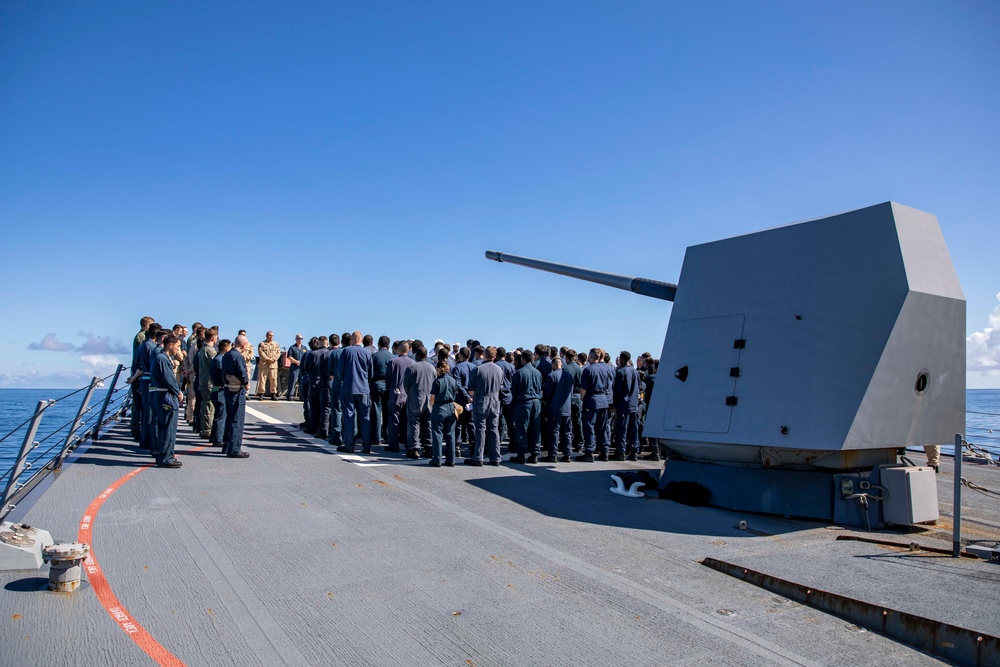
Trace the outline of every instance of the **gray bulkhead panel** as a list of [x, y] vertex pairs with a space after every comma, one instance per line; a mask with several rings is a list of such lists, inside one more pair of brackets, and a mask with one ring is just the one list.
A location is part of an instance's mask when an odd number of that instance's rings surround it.
[[[685, 351], [685, 356], [677, 358], [675, 365], [680, 365], [672, 382], [665, 382], [666, 398], [666, 411], [664, 427], [670, 430], [718, 433], [725, 433], [729, 430], [733, 406], [726, 403], [725, 397], [734, 396], [738, 378], [731, 373], [731, 369], [739, 367], [740, 350], [734, 346], [734, 340], [742, 339], [744, 320], [742, 314], [721, 317], [703, 318], [678, 322], [678, 347]], [[690, 358], [691, 365], [684, 364]]]
[[910, 291], [965, 301], [965, 297], [936, 216], [929, 213], [908, 207], [894, 202], [890, 202], [894, 217], [897, 222], [899, 241]]
[[[935, 217], [891, 202], [860, 210], [691, 247], [686, 252], [644, 435], [689, 445], [701, 443], [717, 457], [718, 447], [728, 445], [813, 451], [886, 448], [913, 437], [922, 442], [947, 442], [958, 403], [964, 412], [964, 301]], [[739, 353], [739, 377], [692, 383], [694, 367], [728, 375], [729, 350], [708, 361], [707, 341], [692, 335], [699, 326], [742, 315], [745, 346]], [[915, 396], [913, 382], [924, 367], [939, 369], [924, 396]], [[733, 386], [737, 404], [727, 408], [724, 386]], [[724, 432], [717, 417], [725, 407], [730, 413], [729, 428]], [[721, 406], [686, 412], [701, 401]], [[676, 370], [688, 367], [687, 382], [675, 378]], [[706, 395], [707, 387], [718, 386], [718, 396]], [[961, 388], [952, 378], [962, 375]]]
[[[937, 219], [929, 213], [892, 203], [910, 290], [847, 438], [844, 449], [862, 449], [880, 443], [897, 447], [952, 442], [955, 434], [965, 431], [965, 348], [966, 302]], [[916, 385], [920, 374], [926, 374], [926, 387], [918, 391]]]
[[[953, 441], [956, 433], [964, 432], [965, 412], [965, 349], [947, 343], [965, 337], [965, 302], [911, 291], [905, 302], [844, 443], [844, 449], [860, 449], [946, 443]], [[917, 389], [918, 378], [923, 374], [927, 385], [921, 390]]]

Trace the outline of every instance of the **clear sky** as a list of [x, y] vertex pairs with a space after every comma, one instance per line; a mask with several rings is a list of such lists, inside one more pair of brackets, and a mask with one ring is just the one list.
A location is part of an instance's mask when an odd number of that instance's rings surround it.
[[114, 365], [146, 313], [163, 323], [220, 324], [224, 338], [245, 327], [255, 343], [271, 328], [284, 345], [298, 332], [314, 335], [357, 329], [394, 338], [477, 340], [510, 347], [537, 343], [660, 352], [671, 304], [483, 259], [490, 249], [675, 282], [686, 246], [892, 200], [938, 215], [968, 301], [969, 387], [1000, 386], [1000, 2], [654, 2], [0, 2], [0, 386], [74, 386]]

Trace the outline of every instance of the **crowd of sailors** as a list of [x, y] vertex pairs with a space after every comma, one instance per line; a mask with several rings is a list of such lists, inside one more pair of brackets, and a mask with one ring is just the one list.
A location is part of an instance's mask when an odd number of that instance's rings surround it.
[[299, 425], [309, 435], [326, 440], [340, 452], [371, 454], [377, 445], [412, 459], [428, 458], [431, 467], [452, 466], [467, 452], [466, 466], [501, 465], [501, 441], [508, 441], [509, 462], [517, 464], [639, 460], [660, 460], [658, 444], [640, 438], [646, 407], [655, 384], [658, 362], [648, 351], [634, 359], [628, 351], [621, 351], [613, 361], [609, 352], [595, 347], [585, 352], [541, 344], [509, 350], [469, 340], [463, 345], [436, 340], [429, 350], [421, 340], [375, 339], [358, 331], [314, 337], [305, 345], [301, 334], [284, 350], [269, 331], [254, 349], [243, 330], [233, 340], [219, 339], [218, 327], [175, 325], [168, 330], [144, 316], [132, 347], [132, 433], [142, 449], [150, 451], [159, 467], [181, 467], [173, 452], [181, 406], [189, 427], [232, 459], [250, 457], [242, 446], [243, 423], [254, 363], [257, 371], [256, 398], [302, 400], [304, 421]]

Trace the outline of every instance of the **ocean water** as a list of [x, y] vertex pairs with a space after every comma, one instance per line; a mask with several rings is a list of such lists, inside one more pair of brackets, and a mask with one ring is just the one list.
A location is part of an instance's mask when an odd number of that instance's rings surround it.
[[[24, 439], [28, 426], [26, 422], [32, 417], [40, 400], [54, 400], [58, 401], [45, 409], [34, 439], [39, 444], [28, 456], [28, 461], [38, 460], [46, 461], [56, 454], [64, 444], [69, 430], [86, 394], [86, 390], [76, 393], [66, 389], [0, 389], [0, 438], [6, 437], [0, 444], [0, 494], [7, 483], [6, 474], [13, 465]], [[91, 410], [83, 415], [84, 423], [79, 427], [78, 434], [94, 426], [108, 390], [100, 387], [94, 391], [88, 405]], [[123, 392], [117, 392], [112, 399], [116, 402], [123, 397]], [[38, 469], [36, 464], [31, 470]]]
[[[996, 455], [1000, 453], [1000, 389], [975, 389], [967, 391], [966, 418], [966, 429], [965, 440], [969, 442], [987, 449]], [[942, 451], [954, 452], [952, 447]]]
[[[0, 445], [0, 475], [6, 473], [14, 462], [24, 437], [26, 426], [22, 424], [32, 416], [39, 400], [52, 399], [63, 399], [46, 409], [35, 440], [42, 443], [29, 455], [29, 460], [35, 457], [48, 458], [55, 454], [65, 440], [68, 427], [79, 410], [85, 391], [66, 397], [70, 392], [66, 390], [22, 389], [0, 389], [0, 438], [13, 431]], [[976, 389], [967, 391], [966, 440], [989, 450], [996, 456], [1000, 456], [1000, 389]], [[80, 429], [92, 427], [97, 418], [106, 393], [105, 389], [97, 389], [90, 402], [91, 411], [85, 415], [86, 425]], [[115, 403], [122, 397], [122, 392], [117, 392], [114, 398]], [[953, 447], [944, 446], [942, 451], [953, 452]], [[0, 493], [5, 482], [5, 478], [0, 478]]]

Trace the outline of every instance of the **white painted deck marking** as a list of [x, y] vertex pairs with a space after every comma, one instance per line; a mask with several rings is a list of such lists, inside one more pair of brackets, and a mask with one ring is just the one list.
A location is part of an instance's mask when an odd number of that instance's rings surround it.
[[269, 424], [285, 424], [281, 421], [249, 406], [245, 406], [245, 412], [260, 420]]
[[[356, 454], [347, 454], [336, 452], [336, 448], [327, 441], [309, 435], [296, 426], [282, 421], [248, 406], [246, 412], [259, 420], [269, 424], [281, 426], [288, 434], [333, 452], [336, 457], [360, 467], [382, 467], [390, 465], [427, 465], [427, 459], [397, 459], [377, 454], [369, 455], [375, 459]], [[507, 469], [530, 476], [530, 469], [545, 469], [546, 471], [559, 473], [572, 472], [581, 468], [563, 464], [543, 464], [533, 465], [523, 472], [517, 469]], [[460, 459], [457, 465], [462, 465]]]

